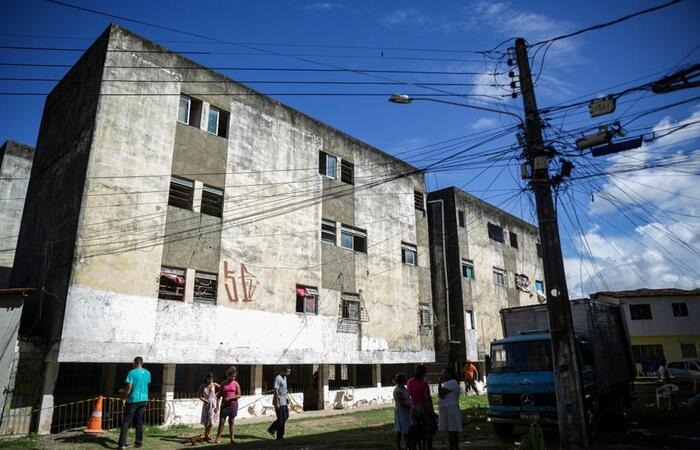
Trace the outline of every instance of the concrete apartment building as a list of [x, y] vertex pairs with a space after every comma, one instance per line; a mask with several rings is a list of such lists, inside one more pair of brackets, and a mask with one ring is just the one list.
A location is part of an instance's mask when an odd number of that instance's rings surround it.
[[33, 147], [10, 140], [5, 142], [0, 148], [0, 289], [5, 288], [9, 285], [10, 277], [21, 220], [34, 152]]
[[[212, 369], [220, 380], [227, 365], [237, 365], [244, 394], [240, 416], [272, 414], [269, 388], [281, 365], [291, 365], [290, 387], [297, 401], [309, 410], [356, 402], [391, 401], [391, 379], [401, 364], [435, 361], [427, 221], [423, 176], [411, 166], [306, 115], [113, 24], [95, 42], [47, 97], [28, 191], [11, 286], [38, 289], [34, 299], [25, 303], [21, 332], [34, 346], [24, 354], [28, 365], [41, 363], [37, 405], [43, 408], [72, 399], [117, 392], [134, 356], [141, 355], [153, 376], [152, 391], [170, 401], [164, 423], [198, 423], [200, 402], [194, 397], [205, 374]], [[42, 411], [37, 428], [50, 430], [51, 415]]]
[[499, 312], [501, 308], [527, 305], [545, 301], [542, 260], [539, 256], [538, 228], [488, 203], [454, 187], [428, 193], [428, 214], [430, 226], [431, 265], [433, 270], [433, 298], [435, 313], [440, 325], [435, 332], [436, 361], [441, 363], [456, 362], [466, 359], [478, 362], [483, 371], [491, 340], [503, 337]]
[[653, 373], [658, 369], [660, 360], [664, 359], [669, 363], [699, 360], [700, 342], [700, 290], [664, 289], [642, 289], [593, 293], [591, 298], [610, 302], [621, 305], [632, 349], [633, 359], [642, 373]]

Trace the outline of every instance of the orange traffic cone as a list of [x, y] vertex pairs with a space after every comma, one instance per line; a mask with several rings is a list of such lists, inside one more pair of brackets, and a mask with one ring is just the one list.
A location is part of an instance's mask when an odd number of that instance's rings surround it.
[[669, 393], [669, 394], [667, 398], [667, 411], [671, 411], [671, 410], [675, 409], [675, 397], [673, 393]]
[[87, 427], [83, 431], [86, 433], [103, 433], [102, 422], [103, 396], [100, 395], [97, 400], [95, 407], [88, 422]]

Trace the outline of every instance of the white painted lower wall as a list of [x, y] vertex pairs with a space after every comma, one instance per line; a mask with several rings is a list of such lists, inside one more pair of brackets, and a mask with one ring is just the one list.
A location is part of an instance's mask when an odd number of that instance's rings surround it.
[[[328, 391], [331, 409], [349, 409], [362, 406], [388, 404], [393, 402], [392, 395], [393, 387], [377, 387], [356, 389], [352, 388]], [[164, 426], [185, 425], [200, 425], [202, 402], [197, 399], [175, 399], [167, 402], [165, 415]], [[275, 417], [275, 411], [272, 402], [272, 395], [249, 395], [239, 398], [239, 409], [237, 419], [243, 420], [258, 417]], [[291, 394], [292, 398], [289, 409], [290, 414], [297, 414], [302, 412], [304, 393]]]
[[130, 362], [138, 354], [150, 363], [189, 364], [307, 364], [320, 363], [337, 364], [408, 363], [434, 361], [433, 348], [415, 351], [410, 348], [392, 349], [382, 337], [337, 332], [337, 316], [272, 313], [265, 311], [188, 303], [115, 293], [75, 284], [69, 290], [58, 357], [59, 362]]

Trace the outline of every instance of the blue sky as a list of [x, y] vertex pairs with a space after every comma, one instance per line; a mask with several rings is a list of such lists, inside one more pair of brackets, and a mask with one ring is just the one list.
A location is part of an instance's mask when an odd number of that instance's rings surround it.
[[[570, 2], [552, 1], [460, 1], [432, 3], [414, 1], [338, 2], [156, 1], [91, 2], [74, 0], [76, 4], [228, 41], [256, 43], [251, 46], [279, 53], [310, 56], [249, 55], [254, 51], [238, 46], [193, 41], [193, 37], [73, 10], [38, 0], [3, 2], [0, 8], [0, 42], [6, 46], [85, 48], [112, 20], [176, 51], [208, 51], [217, 53], [192, 57], [206, 66], [290, 67], [321, 67], [298, 60], [303, 57], [328, 65], [357, 69], [493, 73], [497, 62], [475, 54], [454, 51], [491, 49], [508, 38], [522, 36], [532, 43], [649, 7], [661, 1]], [[700, 119], [700, 100], [638, 118], [626, 129], [631, 137], [656, 129], [663, 133], [685, 119], [688, 127], [640, 149], [611, 158], [575, 159], [574, 176], [593, 170], [628, 170], [631, 164], [653, 163], [663, 157], [681, 158], [682, 165], [635, 171], [612, 177], [599, 176], [563, 185], [560, 196], [563, 245], [572, 295], [579, 295], [598, 290], [643, 287], [691, 287], [700, 285], [700, 210], [698, 128], [692, 122]], [[699, 2], [689, 0], [671, 7], [615, 26], [557, 42], [547, 52], [537, 87], [539, 108], [573, 99], [587, 99], [652, 80], [676, 66], [700, 61]], [[470, 135], [482, 138], [514, 123], [509, 116], [425, 102], [404, 106], [389, 104], [384, 96], [277, 96], [281, 101], [390, 153], [403, 155], [419, 167], [466, 146]], [[474, 158], [456, 168], [426, 175], [430, 188], [458, 185], [532, 222], [532, 205], [527, 194], [513, 196], [522, 185], [515, 160], [485, 168], [485, 159]], [[616, 113], [593, 121], [583, 107], [554, 115], [548, 137], [571, 142], [583, 126], [622, 117], [623, 124], [643, 111], [700, 95], [700, 88], [662, 95], [640, 93], [622, 97]], [[2, 96], [3, 107], [0, 111], [0, 140], [12, 139], [31, 144], [36, 143], [44, 96]], [[249, 84], [264, 93], [432, 93], [416, 86], [354, 86]], [[388, 81], [357, 74], [224, 72], [232, 78], [245, 81]], [[81, 53], [0, 49], [0, 62], [72, 64]], [[493, 85], [493, 75], [460, 75], [381, 74], [397, 81]], [[60, 78], [66, 69], [0, 67], [0, 77]], [[49, 92], [54, 82], [0, 81], [0, 92]], [[489, 86], [438, 86], [443, 90], [470, 95], [504, 95], [508, 92]], [[453, 100], [499, 108], [520, 108], [521, 100], [470, 97]], [[372, 49], [257, 45], [262, 43], [315, 44], [367, 47]], [[516, 144], [513, 133], [474, 151], [483, 151]], [[432, 147], [411, 149], [454, 138], [455, 148]], [[538, 73], [542, 60], [542, 51], [533, 62]], [[433, 49], [428, 51], [395, 50], [399, 47]]]

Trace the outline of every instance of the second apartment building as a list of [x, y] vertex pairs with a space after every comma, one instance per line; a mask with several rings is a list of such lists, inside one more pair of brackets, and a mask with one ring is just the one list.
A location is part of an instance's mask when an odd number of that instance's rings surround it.
[[544, 276], [539, 243], [538, 228], [474, 196], [454, 187], [450, 187], [428, 194], [428, 211], [430, 227], [431, 264], [433, 271], [433, 299], [436, 316], [440, 323], [435, 332], [437, 363], [455, 363], [467, 359], [478, 362], [483, 374], [491, 341], [503, 337], [499, 311], [504, 308], [545, 302]]

